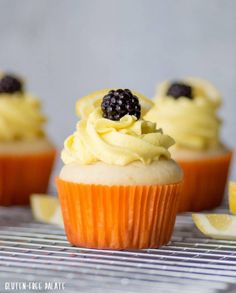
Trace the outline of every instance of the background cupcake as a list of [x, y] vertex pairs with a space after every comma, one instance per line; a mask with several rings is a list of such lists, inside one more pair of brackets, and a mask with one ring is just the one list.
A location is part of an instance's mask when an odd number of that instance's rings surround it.
[[171, 150], [172, 155], [180, 164], [184, 171], [184, 182], [179, 211], [197, 211], [214, 208], [220, 204], [223, 198], [225, 186], [231, 159], [232, 153], [220, 140], [220, 133], [221, 121], [217, 115], [217, 111], [221, 103], [220, 95], [214, 86], [207, 81], [197, 78], [186, 78], [176, 82], [164, 82], [158, 87], [155, 101], [155, 105], [147, 114], [145, 118], [151, 121], [157, 122], [160, 127], [166, 132], [173, 136], [176, 141], [175, 145]]
[[55, 148], [44, 133], [43, 126], [46, 120], [41, 112], [39, 100], [25, 91], [23, 80], [11, 74], [6, 74], [2, 73], [0, 76], [0, 205], [24, 205], [29, 203], [29, 195], [34, 192], [39, 193], [46, 192], [55, 156]]
[[101, 106], [94, 110], [88, 117], [78, 122], [75, 133], [66, 139], [62, 153], [62, 159], [65, 164], [57, 180], [57, 184], [67, 236], [69, 241], [74, 245], [105, 249], [117, 249], [158, 247], [167, 243], [170, 239], [175, 220], [179, 196], [180, 183], [182, 175], [178, 165], [171, 159], [168, 149], [174, 142], [172, 138], [156, 128], [156, 124], [140, 119], [141, 109], [138, 98], [129, 90], [119, 90], [110, 90], [104, 97]]

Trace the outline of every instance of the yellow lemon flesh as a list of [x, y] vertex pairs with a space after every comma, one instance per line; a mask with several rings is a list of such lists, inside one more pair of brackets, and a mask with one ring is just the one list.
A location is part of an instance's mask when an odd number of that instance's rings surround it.
[[[101, 105], [103, 97], [112, 89], [103, 89], [91, 93], [79, 99], [76, 103], [76, 112], [78, 116], [82, 119], [87, 118], [90, 113], [94, 110]], [[132, 90], [132, 93], [138, 97], [141, 107], [141, 114], [142, 116], [146, 114], [151, 108], [154, 104], [152, 101], [143, 95], [137, 92]]]
[[33, 215], [36, 220], [39, 221], [50, 224], [55, 224], [61, 227], [63, 227], [63, 222], [60, 205], [58, 199], [55, 197], [50, 195], [40, 194], [32, 194], [30, 198], [30, 203]]
[[236, 216], [234, 215], [222, 214], [203, 214], [199, 213], [197, 214], [193, 214], [192, 217], [195, 224], [200, 231], [205, 235], [212, 238], [217, 239], [232, 240], [236, 240]]
[[229, 208], [231, 213], [236, 213], [236, 182], [232, 182], [232, 180], [229, 184]]

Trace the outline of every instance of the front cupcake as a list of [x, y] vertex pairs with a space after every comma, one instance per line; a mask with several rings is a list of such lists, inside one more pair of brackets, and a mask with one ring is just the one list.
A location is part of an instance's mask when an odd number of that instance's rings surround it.
[[40, 103], [36, 98], [26, 92], [24, 86], [23, 81], [17, 77], [9, 74], [0, 74], [0, 205], [24, 205], [29, 204], [29, 197], [31, 193], [42, 193], [46, 192], [55, 156], [55, 148], [46, 136], [43, 129], [43, 125], [45, 122], [45, 117], [41, 114]]
[[180, 81], [171, 83], [167, 81], [162, 83], [158, 88], [154, 106], [147, 114], [145, 118], [158, 124], [166, 132], [173, 136], [176, 142], [175, 146], [171, 148], [171, 153], [173, 157], [181, 166], [184, 172], [184, 182], [181, 197], [179, 211], [198, 211], [217, 207], [222, 201], [229, 168], [232, 155], [232, 153], [220, 140], [220, 133], [221, 121], [217, 115], [217, 111], [221, 103], [220, 95], [213, 85], [207, 81], [196, 78], [187, 78]]
[[62, 153], [62, 159], [65, 164], [57, 180], [57, 184], [67, 236], [69, 241], [74, 245], [102, 249], [154, 248], [166, 244], [170, 239], [175, 221], [182, 175], [179, 167], [170, 157], [168, 149], [174, 142], [170, 136], [163, 134], [161, 130], [156, 128], [156, 124], [140, 119], [140, 106], [138, 98], [129, 90], [112, 90], [103, 98], [102, 105], [93, 111], [88, 118], [78, 121], [75, 133], [66, 139]]

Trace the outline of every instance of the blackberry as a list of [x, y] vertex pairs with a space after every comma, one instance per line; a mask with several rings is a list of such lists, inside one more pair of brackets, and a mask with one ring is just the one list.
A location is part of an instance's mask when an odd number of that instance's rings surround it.
[[138, 100], [137, 96], [133, 95], [131, 91], [128, 89], [119, 89], [117, 90], [113, 90], [109, 91], [109, 93], [103, 97], [103, 100], [101, 106], [103, 113], [103, 117], [112, 120], [117, 121], [121, 118], [127, 114], [136, 116], [137, 119], [139, 119], [141, 114], [141, 107]]
[[190, 99], [193, 99], [192, 93], [192, 89], [191, 86], [188, 85], [180, 82], [173, 82], [169, 88], [166, 94], [167, 96], [171, 96], [176, 99], [178, 99], [180, 97], [186, 97]]
[[12, 75], [6, 74], [0, 80], [0, 93], [8, 93], [13, 94], [11, 93], [19, 92], [23, 91], [23, 86], [21, 81], [16, 77]]

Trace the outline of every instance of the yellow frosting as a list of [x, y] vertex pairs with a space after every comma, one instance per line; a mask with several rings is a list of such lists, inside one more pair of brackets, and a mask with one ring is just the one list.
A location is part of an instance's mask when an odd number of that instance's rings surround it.
[[10, 141], [26, 139], [31, 139], [44, 136], [43, 128], [43, 124], [45, 121], [45, 117], [41, 113], [41, 109], [40, 102], [35, 98], [28, 94], [22, 93], [11, 94], [1, 93], [0, 96], [0, 141]]
[[169, 159], [170, 155], [168, 149], [175, 141], [167, 135], [164, 135], [161, 130], [156, 130], [156, 124], [154, 123], [143, 120], [137, 120], [136, 116], [127, 115], [121, 118], [120, 121], [113, 121], [103, 118], [100, 109], [96, 109], [89, 115], [88, 119], [84, 119], [78, 122], [75, 133], [67, 138], [64, 144], [64, 149], [62, 152], [62, 159], [66, 165], [73, 162], [77, 162], [81, 164], [90, 164], [99, 161], [109, 164], [121, 165], [122, 166], [135, 161], [140, 161], [145, 164], [148, 164], [162, 157]]
[[200, 79], [192, 78], [188, 78], [181, 81], [187, 84], [191, 85], [193, 90], [193, 98], [192, 100], [185, 97], [181, 97], [177, 99], [166, 96], [166, 92], [171, 83], [167, 82], [162, 83], [158, 89], [157, 95], [155, 101], [155, 106], [146, 114], [145, 119], [155, 122], [162, 127], [164, 131], [174, 137], [176, 143], [176, 147], [196, 149], [200, 150], [214, 147], [219, 144], [219, 131], [221, 122], [216, 113], [218, 108], [221, 103], [220, 95], [216, 89], [208, 82]]

